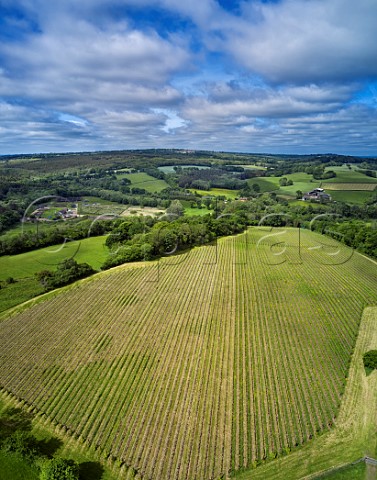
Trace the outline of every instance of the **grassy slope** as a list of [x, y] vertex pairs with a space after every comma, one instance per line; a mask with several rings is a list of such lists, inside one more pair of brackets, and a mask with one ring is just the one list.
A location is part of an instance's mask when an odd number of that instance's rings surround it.
[[372, 177], [367, 176], [354, 170], [345, 169], [342, 167], [339, 168], [331, 167], [326, 170], [334, 170], [336, 173], [336, 177], [323, 180], [323, 184], [330, 183], [359, 183], [363, 184], [368, 183], [377, 184], [377, 179]]
[[346, 388], [336, 426], [334, 430], [318, 438], [292, 454], [253, 470], [237, 475], [237, 480], [265, 480], [269, 479], [278, 480], [309, 478], [307, 474], [313, 474], [351, 462], [365, 455], [376, 457], [377, 451], [375, 428], [377, 421], [377, 370], [367, 377], [362, 362], [362, 354], [369, 350], [377, 348], [377, 307], [371, 307], [365, 309], [360, 326], [359, 333], [351, 364]]
[[328, 191], [334, 201], [349, 203], [361, 205], [372, 196], [373, 192], [361, 191]]
[[211, 190], [207, 190], [189, 189], [190, 192], [199, 194], [201, 196], [224, 196], [230, 199], [233, 199], [239, 197], [239, 192], [236, 190], [225, 189], [217, 188], [212, 188]]
[[157, 179], [143, 172], [138, 173], [126, 174], [117, 175], [117, 178], [126, 178], [131, 181], [131, 187], [136, 187], [145, 189], [148, 192], [152, 193], [161, 191], [168, 187], [168, 184], [163, 180]]
[[4, 280], [8, 277], [13, 277], [17, 279], [29, 277], [44, 269], [55, 270], [58, 264], [64, 260], [73, 256], [76, 261], [80, 263], [89, 263], [94, 269], [99, 269], [108, 254], [108, 250], [104, 244], [106, 236], [100, 236], [76, 241], [68, 242], [64, 244], [52, 246], [16, 255], [0, 257], [0, 280]]
[[27, 301], [43, 293], [43, 287], [36, 279], [32, 278], [27, 278], [19, 280], [15, 283], [8, 285], [3, 285], [0, 291], [0, 312], [5, 311], [17, 305]]
[[63, 245], [52, 246], [17, 255], [0, 257], [0, 281], [3, 281], [9, 277], [16, 279], [16, 283], [10, 284], [3, 283], [0, 292], [0, 313], [43, 293], [43, 288], [40, 284], [34, 277], [35, 273], [45, 269], [52, 270], [56, 270], [58, 263], [73, 256], [76, 261], [80, 263], [89, 263], [94, 269], [99, 269], [108, 254], [108, 250], [104, 243], [107, 236], [100, 236], [73, 242], [70, 242]]
[[329, 473], [318, 477], [315, 480], [331, 480], [367, 480], [366, 474], [367, 470], [367, 465], [363, 462], [361, 462], [350, 466], [333, 473]]

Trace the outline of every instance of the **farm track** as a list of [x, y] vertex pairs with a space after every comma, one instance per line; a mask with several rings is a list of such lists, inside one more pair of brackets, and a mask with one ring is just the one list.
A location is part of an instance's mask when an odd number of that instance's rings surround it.
[[69, 433], [96, 447], [103, 457], [115, 459], [134, 468], [144, 479], [169, 480], [213, 480], [275, 457], [312, 439], [335, 424], [363, 308], [377, 303], [377, 266], [333, 241], [307, 231], [302, 231], [299, 248], [297, 230], [289, 229], [273, 236], [265, 229], [250, 229], [246, 234], [217, 241], [217, 245], [198, 248], [186, 254], [161, 260], [159, 269], [155, 263], [116, 269], [9, 318], [1, 323], [0, 384], [4, 389], [25, 400]]

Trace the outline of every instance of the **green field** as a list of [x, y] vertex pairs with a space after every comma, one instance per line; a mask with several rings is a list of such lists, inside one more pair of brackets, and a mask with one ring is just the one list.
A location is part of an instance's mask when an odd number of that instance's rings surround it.
[[[94, 268], [99, 270], [109, 252], [105, 244], [106, 236], [92, 237], [91, 238], [48, 247], [16, 255], [0, 257], [0, 282], [2, 282], [0, 293], [0, 312], [4, 311], [43, 293], [44, 291], [43, 287], [33, 276], [38, 272], [44, 270], [56, 270], [58, 264], [68, 258], [72, 257], [79, 263], [88, 263]], [[5, 280], [10, 277], [14, 278], [17, 282], [9, 284], [5, 283]]]
[[357, 204], [361, 205], [373, 195], [373, 192], [363, 191], [337, 191], [329, 190], [328, 192], [331, 196], [333, 201], [348, 203]]
[[274, 191], [279, 189], [278, 180], [278, 178], [276, 182], [276, 177], [269, 177], [265, 178], [255, 177], [257, 178], [252, 178], [247, 180], [248, 183], [251, 187], [254, 183], [255, 184], [259, 185], [261, 194], [262, 193]]
[[23, 278], [21, 279], [17, 279], [15, 283], [9, 284], [2, 284], [0, 292], [0, 312], [7, 310], [31, 299], [43, 293], [44, 290], [41, 284], [34, 278]]
[[152, 193], [157, 192], [157, 193], [170, 186], [163, 180], [154, 178], [146, 173], [141, 172], [137, 173], [125, 174], [117, 175], [117, 178], [126, 178], [131, 181], [131, 187], [136, 187], [144, 189], [148, 192]]
[[[19, 235], [23, 233], [37, 233], [37, 227], [39, 232], [44, 232], [55, 228], [62, 225], [63, 221], [57, 222], [38, 222], [38, 228], [36, 223], [20, 223], [6, 231], [0, 236], [0, 240]], [[70, 220], [70, 222], [75, 222], [75, 220]]]
[[332, 170], [336, 172], [336, 177], [325, 180], [322, 181], [324, 185], [327, 183], [358, 183], [362, 184], [369, 183], [373, 183], [377, 185], [377, 178], [370, 177], [358, 172], [354, 170], [349, 170], [347, 167], [346, 169], [342, 167], [338, 168], [334, 167], [330, 167], [325, 170]]
[[293, 181], [293, 185], [283, 187], [279, 185], [279, 182], [282, 177], [273, 177], [273, 176], [262, 178], [253, 178], [248, 180], [249, 185], [255, 184], [259, 185], [262, 193], [271, 191], [275, 191], [276, 193], [285, 195], [293, 197], [296, 197], [296, 191], [300, 190], [304, 193], [313, 189], [320, 186], [320, 182], [318, 181], [312, 180], [312, 175], [301, 172], [298, 173], [288, 174], [282, 176]]
[[358, 464], [341, 469], [337, 472], [325, 474], [318, 477], [314, 480], [368, 480], [366, 476], [367, 471], [366, 466], [364, 462], [357, 463]]
[[223, 196], [229, 199], [234, 199], [239, 197], [239, 192], [236, 190], [225, 189], [217, 188], [211, 188], [211, 190], [209, 190], [187, 189], [192, 193], [198, 194], [201, 196]]
[[[348, 383], [346, 379], [364, 308], [377, 303], [377, 264], [330, 239], [308, 231], [268, 229], [252, 228], [245, 234], [221, 239], [214, 245], [197, 248], [185, 254], [160, 261], [121, 266], [85, 280], [2, 321], [0, 336], [0, 384], [85, 444], [95, 446], [103, 458], [111, 458], [135, 469], [144, 478], [160, 480], [203, 480], [216, 479], [267, 462], [258, 468], [239, 473], [239, 478], [292, 479], [331, 467], [326, 462], [351, 461], [375, 450], [375, 445], [366, 442], [367, 434], [374, 434], [375, 424], [363, 413], [365, 405], [374, 417], [376, 371], [360, 384], [360, 353], [376, 344], [375, 309], [366, 309], [356, 347], [357, 364], [352, 363]], [[343, 426], [343, 440], [353, 442], [354, 449], [311, 448], [339, 437], [336, 425]], [[361, 417], [366, 422], [351, 436], [345, 426], [356, 428]], [[285, 473], [279, 466], [293, 458]], [[361, 401], [359, 397], [369, 385], [371, 389]], [[296, 459], [305, 450], [306, 454], [297, 464]], [[120, 471], [119, 478], [129, 478]]]
[[[92, 237], [87, 239], [68, 242], [64, 244], [52, 246], [16, 255], [0, 257], [0, 280], [4, 281], [8, 277], [19, 279], [32, 276], [36, 273], [44, 269], [55, 270], [58, 264], [68, 258], [73, 257], [78, 263], [89, 263], [94, 269], [99, 269], [107, 256], [109, 252], [104, 243], [107, 236], [100, 236], [98, 237]], [[0, 297], [2, 292], [0, 290]]]

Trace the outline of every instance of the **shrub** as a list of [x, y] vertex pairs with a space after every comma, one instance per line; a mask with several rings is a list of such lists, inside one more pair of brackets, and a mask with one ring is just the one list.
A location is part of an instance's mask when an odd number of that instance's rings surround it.
[[41, 468], [40, 480], [78, 480], [79, 476], [79, 472], [78, 465], [73, 461], [59, 458], [55, 458], [51, 460], [44, 463]]
[[371, 370], [377, 369], [377, 350], [372, 350], [368, 352], [367, 352], [363, 355], [363, 359], [365, 368], [373, 369]]

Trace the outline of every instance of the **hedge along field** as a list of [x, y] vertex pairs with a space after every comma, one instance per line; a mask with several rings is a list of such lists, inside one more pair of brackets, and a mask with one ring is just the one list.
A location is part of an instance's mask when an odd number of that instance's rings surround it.
[[144, 264], [120, 267], [83, 281], [55, 296], [3, 321], [0, 336], [1, 386], [45, 414], [52, 421], [97, 449], [103, 456], [133, 467], [144, 478], [160, 480], [170, 479], [207, 480], [230, 474], [289, 451], [332, 427], [338, 412], [363, 308], [377, 303], [377, 270], [375, 264], [332, 240], [307, 231], [252, 228], [242, 235], [220, 239], [216, 245], [201, 247], [182, 255]]

